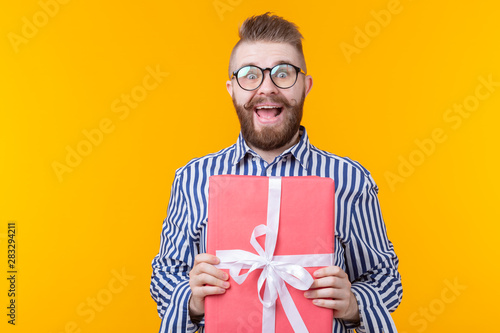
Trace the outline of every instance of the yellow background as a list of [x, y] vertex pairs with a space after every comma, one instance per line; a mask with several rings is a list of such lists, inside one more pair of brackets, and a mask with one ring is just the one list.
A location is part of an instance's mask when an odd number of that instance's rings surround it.
[[[309, 71], [315, 83], [306, 101], [304, 123], [315, 146], [360, 161], [373, 175], [380, 188], [380, 200], [388, 231], [399, 257], [404, 289], [403, 302], [393, 316], [400, 332], [444, 332], [497, 331], [498, 269], [498, 162], [500, 90], [499, 85], [457, 124], [444, 118], [455, 103], [473, 102], [480, 77], [500, 83], [500, 36], [499, 5], [494, 1], [381, 0], [377, 1], [258, 1], [242, 0], [106, 2], [72, 0], [52, 8], [53, 17], [43, 14], [40, 2], [23, 0], [3, 4], [0, 13], [0, 172], [1, 332], [157, 332], [160, 323], [154, 301], [149, 297], [150, 263], [157, 252], [174, 172], [192, 158], [225, 148], [235, 142], [240, 128], [226, 87], [228, 57], [237, 37], [237, 27], [248, 16], [271, 10], [298, 24], [305, 38], [304, 47]], [[17, 220], [17, 318], [15, 327], [7, 324], [7, 222]], [[52, 163], [65, 163], [68, 146], [75, 149], [87, 140], [82, 131], [96, 129], [104, 118], [114, 127], [77, 165], [58, 179]], [[150, 67], [169, 74], [127, 115], [113, 112], [112, 104], [124, 94], [138, 93]], [[447, 137], [423, 156], [414, 140], [429, 140], [437, 127]], [[386, 26], [376, 23], [373, 14], [389, 8], [397, 9]], [[401, 177], [400, 164], [411, 157], [419, 164]], [[357, 52], [346, 57], [340, 45], [357, 46]], [[359, 31], [368, 28], [372, 37], [360, 44]], [[96, 311], [88, 304], [97, 297], [106, 303]], [[386, 178], [389, 171], [404, 180], [391, 185]], [[35, 19], [39, 26], [36, 32], [22, 27]], [[128, 280], [121, 284], [115, 277], [115, 273], [126, 273]], [[23, 28], [30, 37], [13, 44], [13, 36], [23, 37]], [[465, 288], [453, 291], [447, 285], [457, 283]]]

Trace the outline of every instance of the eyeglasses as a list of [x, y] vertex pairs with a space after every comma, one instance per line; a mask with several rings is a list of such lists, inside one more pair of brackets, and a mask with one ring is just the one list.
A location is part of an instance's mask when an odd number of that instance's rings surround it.
[[254, 90], [260, 87], [264, 79], [264, 71], [269, 70], [271, 80], [278, 88], [287, 89], [291, 87], [296, 83], [299, 73], [307, 74], [300, 68], [290, 64], [279, 64], [271, 68], [262, 68], [252, 65], [245, 66], [233, 72], [231, 79], [235, 77], [240, 87], [245, 90], [250, 91]]

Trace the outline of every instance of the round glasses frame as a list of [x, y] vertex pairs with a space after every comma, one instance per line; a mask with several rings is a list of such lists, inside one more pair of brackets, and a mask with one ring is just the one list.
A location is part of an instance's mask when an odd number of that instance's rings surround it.
[[[265, 68], [261, 68], [257, 66], [253, 65], [247, 65], [240, 68], [232, 73], [233, 75], [230, 79], [236, 78], [237, 81], [239, 86], [244, 90], [248, 91], [252, 91], [258, 89], [262, 84], [263, 83], [265, 74], [263, 73], [267, 70], [269, 70], [269, 75], [271, 80], [275, 86], [281, 89], [288, 89], [295, 85], [299, 73], [306, 75], [306, 74], [301, 68], [291, 64], [286, 63], [282, 63], [272, 67]], [[254, 67], [258, 69], [262, 72], [261, 81], [258, 86], [252, 89], [248, 89], [243, 87], [240, 83], [238, 77], [238, 75], [239, 71], [248, 67]], [[284, 87], [279, 86], [273, 79], [272, 75], [271, 74], [275, 68], [279, 66], [284, 66], [282, 65], [287, 65], [292, 67], [294, 68], [296, 72], [296, 76], [294, 81], [290, 86]]]

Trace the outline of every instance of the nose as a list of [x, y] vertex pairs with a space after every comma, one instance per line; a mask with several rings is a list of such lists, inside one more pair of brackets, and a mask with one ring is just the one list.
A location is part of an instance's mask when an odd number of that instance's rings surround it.
[[261, 85], [258, 89], [258, 94], [261, 95], [277, 94], [279, 88], [273, 83], [271, 79], [269, 70], [264, 71], [264, 76], [263, 81]]

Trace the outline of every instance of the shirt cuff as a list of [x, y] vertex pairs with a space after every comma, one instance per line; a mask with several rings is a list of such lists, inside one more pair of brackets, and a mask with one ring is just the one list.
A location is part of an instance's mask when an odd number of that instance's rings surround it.
[[171, 299], [163, 318], [159, 333], [194, 333], [199, 329], [199, 325], [192, 322], [189, 313], [189, 301], [191, 294], [191, 290], [189, 284], [189, 280], [185, 280], [176, 285], [174, 290], [171, 295]]
[[358, 304], [360, 321], [359, 323], [353, 323], [346, 321], [344, 321], [346, 328], [351, 330], [356, 329], [357, 333], [379, 332], [390, 333], [397, 333], [397, 331], [393, 320], [387, 308], [381, 300], [378, 291], [368, 284], [363, 282], [357, 282], [352, 284], [351, 289], [356, 298]]

